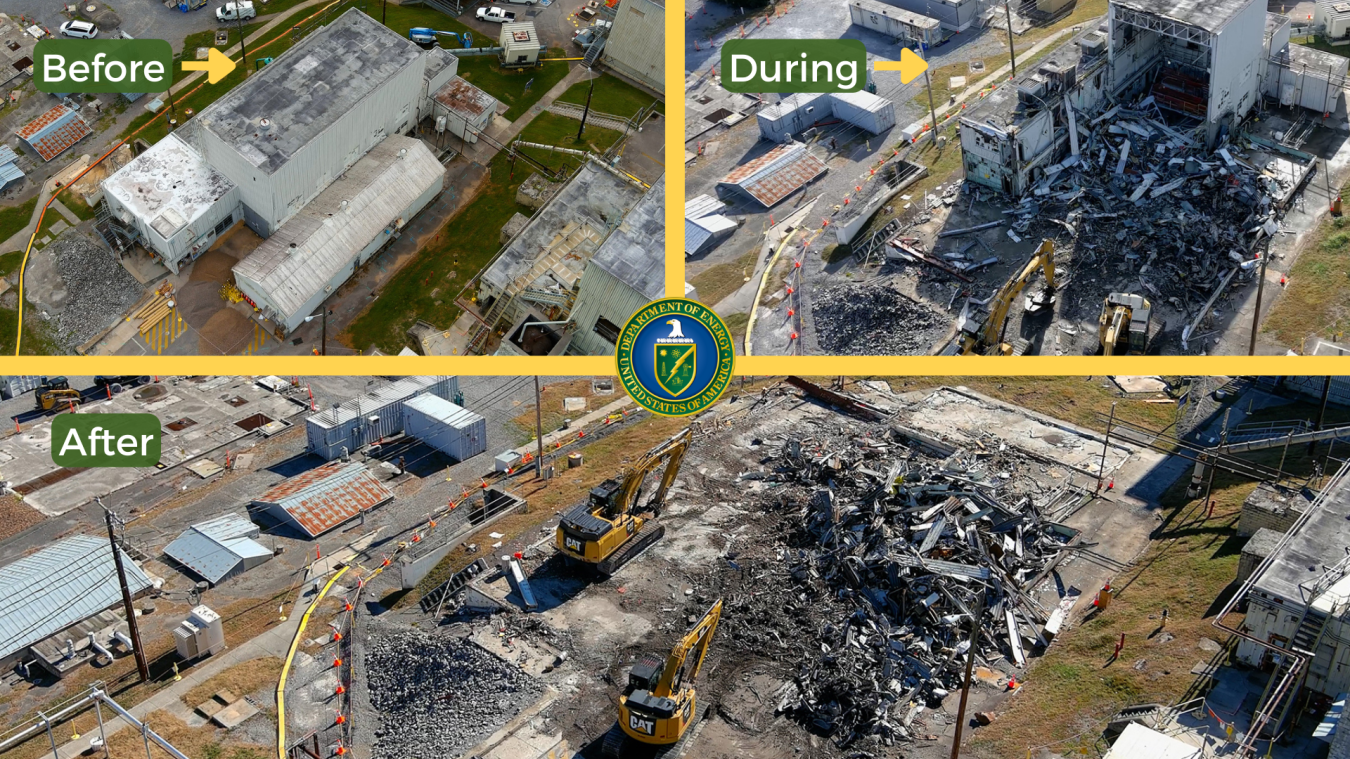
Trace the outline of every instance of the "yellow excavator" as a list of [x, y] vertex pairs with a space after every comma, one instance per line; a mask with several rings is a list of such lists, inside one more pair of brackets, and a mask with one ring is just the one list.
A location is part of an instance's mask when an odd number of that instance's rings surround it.
[[1112, 293], [1105, 298], [1099, 321], [1099, 338], [1101, 355], [1145, 355], [1151, 347], [1152, 340], [1151, 303], [1140, 295], [1128, 293]]
[[68, 387], [62, 388], [36, 389], [36, 408], [41, 411], [64, 410], [72, 406], [79, 406], [82, 402], [82, 394], [78, 391]]
[[624, 693], [619, 697], [619, 718], [616, 727], [605, 735], [602, 752], [607, 759], [627, 759], [669, 754], [686, 736], [698, 717], [696, 693], [694, 685], [719, 622], [724, 602], [720, 598], [699, 621], [677, 643], [664, 661], [655, 656], [645, 656], [632, 667]]
[[[601, 575], [608, 576], [663, 536], [665, 527], [655, 522], [671, 485], [677, 475], [692, 438], [691, 428], [687, 428], [644, 453], [642, 458], [619, 479], [608, 479], [591, 490], [587, 501], [572, 508], [561, 519], [556, 532], [556, 548], [563, 557], [594, 567]], [[653, 516], [646, 518], [636, 515], [641, 486], [646, 475], [661, 465], [662, 461], [666, 461], [659, 487], [646, 506]]]
[[982, 319], [971, 315], [971, 302], [967, 301], [958, 321], [960, 332], [957, 345], [960, 355], [1023, 355], [1029, 346], [1024, 339], [1010, 344], [1003, 340], [1010, 310], [1039, 268], [1045, 270], [1046, 290], [1027, 297], [1024, 307], [1027, 313], [1035, 314], [1054, 304], [1056, 288], [1053, 241], [1045, 239], [1025, 267], [1011, 279], [986, 303]]

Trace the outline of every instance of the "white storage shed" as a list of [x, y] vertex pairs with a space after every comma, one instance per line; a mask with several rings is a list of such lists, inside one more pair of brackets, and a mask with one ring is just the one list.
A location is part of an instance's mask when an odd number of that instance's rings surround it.
[[421, 441], [445, 453], [457, 462], [464, 461], [486, 451], [486, 421], [482, 416], [434, 395], [421, 395], [404, 402], [404, 433]]

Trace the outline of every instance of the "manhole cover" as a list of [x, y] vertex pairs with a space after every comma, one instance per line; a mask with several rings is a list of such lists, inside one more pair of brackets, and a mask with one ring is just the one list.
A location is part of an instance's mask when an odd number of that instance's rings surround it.
[[167, 394], [167, 390], [163, 385], [153, 384], [138, 388], [133, 394], [133, 398], [138, 401], [144, 402], [158, 398]]
[[224, 401], [234, 407], [240, 407], [249, 403], [249, 401], [239, 396], [235, 396]]
[[246, 431], [250, 431], [267, 424], [273, 421], [273, 419], [264, 414], [258, 413], [236, 422], [235, 425]]
[[193, 419], [185, 417], [170, 423], [165, 426], [172, 431], [182, 431], [182, 430], [197, 424]]

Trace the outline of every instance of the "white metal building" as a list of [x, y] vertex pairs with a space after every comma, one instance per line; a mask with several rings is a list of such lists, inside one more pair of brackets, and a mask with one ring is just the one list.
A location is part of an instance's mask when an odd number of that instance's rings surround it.
[[1208, 147], [1213, 147], [1223, 129], [1232, 129], [1256, 104], [1260, 96], [1259, 57], [1266, 26], [1266, 4], [1256, 0], [1111, 0], [1108, 20], [1110, 56], [1117, 94], [1139, 92], [1148, 86], [1160, 108], [1200, 119], [1206, 123]]
[[455, 76], [435, 92], [432, 98], [432, 108], [430, 114], [434, 119], [446, 118], [445, 130], [468, 143], [477, 143], [480, 134], [486, 130], [496, 112], [498, 101], [490, 95], [462, 78]]
[[403, 432], [403, 402], [422, 394], [429, 394], [452, 402], [458, 391], [458, 379], [451, 376], [419, 376], [404, 378], [377, 388], [363, 395], [312, 415], [306, 419], [307, 450], [327, 460], [331, 460], [356, 451], [368, 444]]
[[421, 140], [396, 135], [385, 138], [237, 265], [233, 267], [236, 283], [266, 318], [287, 334], [296, 329], [327, 297], [385, 245], [397, 238], [404, 225], [444, 189], [444, 168]]
[[664, 218], [665, 187], [663, 176], [644, 196], [600, 247], [588, 263], [581, 279], [571, 318], [577, 328], [567, 352], [578, 355], [613, 355], [620, 331], [634, 313], [650, 302], [664, 296], [665, 283], [664, 258], [665, 227]]
[[417, 45], [354, 8], [305, 38], [250, 76], [188, 122], [193, 143], [211, 165], [239, 186], [247, 224], [262, 237], [269, 237], [368, 152], [391, 135], [402, 134], [413, 128], [424, 84], [425, 54]]
[[943, 27], [954, 32], [962, 32], [979, 23], [981, 0], [896, 0], [891, 4], [898, 8], [938, 20]]
[[457, 462], [461, 462], [487, 451], [486, 421], [482, 416], [434, 395], [424, 394], [403, 402], [404, 418], [404, 433], [443, 452]]
[[617, 73], [659, 93], [664, 93], [665, 44], [664, 4], [655, 0], [621, 0], [608, 37], [604, 44], [602, 62]]
[[926, 51], [943, 40], [943, 34], [939, 20], [877, 0], [848, 0], [852, 24], [877, 32], [891, 39], [910, 44], [916, 44]]
[[1338, 40], [1350, 37], [1350, 0], [1317, 0], [1313, 15], [1312, 23], [1314, 27], [1321, 26], [1325, 28], [1325, 34], [1329, 39]]
[[209, 248], [216, 238], [243, 216], [239, 187], [208, 164], [198, 152], [173, 133], [149, 148], [101, 183], [109, 209], [123, 224], [136, 230], [145, 246], [176, 274], [183, 263], [194, 259]]
[[261, 529], [242, 515], [228, 514], [190, 527], [164, 549], [164, 553], [197, 576], [215, 585], [257, 566], [272, 558], [272, 551], [253, 539], [260, 537]]
[[889, 100], [867, 92], [850, 93], [795, 93], [758, 112], [756, 116], [762, 137], [780, 143], [801, 137], [804, 132], [817, 124], [838, 119], [875, 135], [884, 133], [894, 127], [896, 122], [894, 104]]
[[1347, 74], [1350, 70], [1350, 59], [1338, 55], [1297, 44], [1287, 44], [1282, 51], [1278, 49], [1267, 62], [1264, 92], [1267, 96], [1276, 99], [1284, 106], [1299, 106], [1320, 114], [1334, 114], [1339, 107]]
[[534, 24], [530, 22], [503, 23], [499, 35], [499, 45], [502, 49], [500, 60], [503, 66], [515, 67], [536, 65], [543, 48]]

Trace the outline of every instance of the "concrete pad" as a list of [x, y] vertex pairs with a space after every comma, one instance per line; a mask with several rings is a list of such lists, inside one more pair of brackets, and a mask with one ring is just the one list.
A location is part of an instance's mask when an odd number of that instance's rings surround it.
[[587, 399], [583, 397], [568, 397], [563, 399], [563, 410], [568, 412], [583, 411], [587, 408]]
[[244, 699], [240, 699], [217, 712], [210, 720], [222, 728], [232, 729], [258, 713], [258, 709]]
[[204, 479], [220, 473], [224, 471], [224, 467], [217, 463], [209, 459], [199, 459], [186, 465], [185, 468], [193, 472]]
[[1112, 376], [1112, 381], [1125, 393], [1161, 393], [1167, 390], [1167, 383], [1157, 376]]

